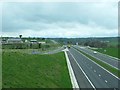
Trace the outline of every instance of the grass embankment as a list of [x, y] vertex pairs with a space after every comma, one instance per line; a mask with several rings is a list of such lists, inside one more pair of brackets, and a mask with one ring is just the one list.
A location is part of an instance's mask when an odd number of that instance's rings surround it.
[[[110, 55], [111, 56], [116, 57], [120, 59], [120, 55], [118, 53], [120, 50], [120, 48], [112, 47], [110, 48], [103, 48], [91, 49], [99, 52], [100, 52], [104, 54]], [[105, 50], [106, 50], [106, 51], [105, 52]]]
[[95, 58], [87, 54], [80, 50], [74, 47], [77, 51], [78, 50], [78, 51], [86, 56], [98, 64], [109, 71], [115, 75], [120, 78], [120, 70], [116, 69], [105, 63], [99, 60], [98, 60]]
[[2, 89], [2, 50], [0, 45], [0, 90]]
[[32, 55], [24, 53], [16, 52], [7, 52], [3, 51], [2, 64], [3, 62], [2, 67], [3, 65], [2, 70], [3, 79], [2, 86], [4, 88], [70, 88], [72, 87], [68, 71], [66, 62], [64, 53], [63, 52], [51, 55]]

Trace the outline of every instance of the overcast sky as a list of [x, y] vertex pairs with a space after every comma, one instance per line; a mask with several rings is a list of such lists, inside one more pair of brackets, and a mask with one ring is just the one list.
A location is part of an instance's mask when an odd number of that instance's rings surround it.
[[108, 3], [108, 2], [103, 3], [85, 2], [55, 2], [19, 2], [17, 3], [7, 2], [3, 4], [2, 9], [2, 36], [17, 36], [20, 34], [21, 34], [26, 37], [56, 37], [65, 37], [69, 38], [88, 37], [101, 37], [118, 36], [118, 3], [116, 2], [112, 2]]

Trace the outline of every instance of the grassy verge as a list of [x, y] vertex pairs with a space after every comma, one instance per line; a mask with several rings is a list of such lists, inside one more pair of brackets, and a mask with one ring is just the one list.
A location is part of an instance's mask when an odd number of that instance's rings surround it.
[[4, 53], [5, 52], [10, 52], [8, 53], [15, 52], [24, 53], [28, 54], [32, 54], [33, 50], [35, 52], [41, 53], [39, 54], [43, 54], [50, 51], [55, 50], [59, 48], [61, 48], [61, 46], [53, 46], [51, 47], [42, 49], [44, 50], [40, 49], [2, 49]]
[[51, 55], [31, 55], [26, 53], [14, 52], [6, 52], [4, 51], [2, 55], [3, 56], [2, 59], [2, 72], [3, 78], [2, 87], [5, 88], [70, 88], [72, 87], [68, 71], [66, 62], [64, 53], [63, 52]]
[[89, 55], [78, 49], [74, 47], [74, 48], [89, 58], [101, 66], [109, 71], [115, 75], [120, 78], [120, 70], [118, 70], [103, 62], [99, 60], [98, 60], [95, 58]]
[[[93, 50], [100, 52], [104, 54], [110, 55], [111, 56], [116, 57], [120, 59], [120, 55], [118, 55], [118, 51], [120, 51], [120, 48], [115, 47], [117, 48], [113, 47], [110, 47], [112, 48], [104, 48], [92, 49]], [[106, 53], [105, 51], [106, 49]]]
[[0, 90], [2, 89], [2, 50], [0, 45]]

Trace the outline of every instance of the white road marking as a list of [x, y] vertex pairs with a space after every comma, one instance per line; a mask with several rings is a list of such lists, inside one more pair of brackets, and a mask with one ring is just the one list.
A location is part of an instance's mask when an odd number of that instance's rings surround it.
[[99, 73], [99, 78], [101, 76]]
[[96, 70], [93, 71], [96, 72]]
[[66, 49], [62, 50], [63, 51], [69, 51], [67, 47]]
[[69, 51], [71, 55], [80, 69], [81, 69], [82, 72], [85, 76], [91, 85], [94, 89], [95, 90], [97, 89], [95, 87], [86, 74], [78, 63], [74, 56], [72, 55], [70, 51]]
[[79, 88], [77, 81], [75, 76], [70, 62], [66, 51], [64, 51], [66, 58], [68, 68], [71, 80], [72, 86], [74, 88]]
[[[109, 55], [102, 53], [98, 52], [99, 54], [107, 56], [113, 59], [110, 60], [117, 59], [117, 63], [119, 59], [120, 61], [120, 59]], [[92, 51], [95, 51], [93, 50], [89, 49]]]
[[104, 81], [107, 83], [107, 80]]
[[107, 72], [119, 80], [120, 80], [120, 78], [113, 74], [109, 71], [98, 64], [89, 58], [88, 57], [77, 50], [73, 48], [75, 50], [79, 53], [81, 54], [94, 63]]
[[91, 56], [101, 61], [102, 62], [107, 64], [114, 68], [119, 70], [119, 68], [112, 65], [107, 62], [104, 61], [94, 56], [89, 54], [90, 53], [83, 51], [85, 50], [81, 50], [85, 53], [86, 53]]
[[[99, 54], [110, 57], [110, 58], [114, 58], [110, 60], [117, 59], [117, 61], [118, 63], [120, 59], [116, 57], [111, 56], [103, 53], [98, 52]], [[88, 51], [95, 51], [91, 49], [93, 48], [90, 47], [86, 49], [90, 50]], [[79, 45], [78, 48], [81, 48]]]

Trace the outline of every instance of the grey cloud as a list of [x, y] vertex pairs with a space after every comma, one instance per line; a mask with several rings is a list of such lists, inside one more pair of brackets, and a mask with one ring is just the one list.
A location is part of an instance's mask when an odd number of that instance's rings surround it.
[[[64, 28], [68, 28], [68, 27], [72, 28], [72, 25], [70, 24], [64, 24], [71, 22], [69, 23], [75, 22], [86, 25], [87, 27], [89, 24], [89, 22], [93, 22], [97, 25], [95, 26], [103, 27], [110, 30], [118, 28], [117, 27], [116, 7], [110, 6], [108, 4], [108, 9], [104, 4], [102, 8], [102, 4], [96, 3], [58, 3], [27, 3], [23, 2], [25, 3], [5, 3], [5, 5], [3, 8], [3, 18], [2, 20], [3, 32], [16, 32], [20, 30], [30, 29], [33, 30], [37, 31], [38, 30], [46, 30], [49, 28], [56, 28], [56, 26], [53, 26], [55, 22], [59, 27]], [[101, 7], [98, 7], [99, 6]]]

